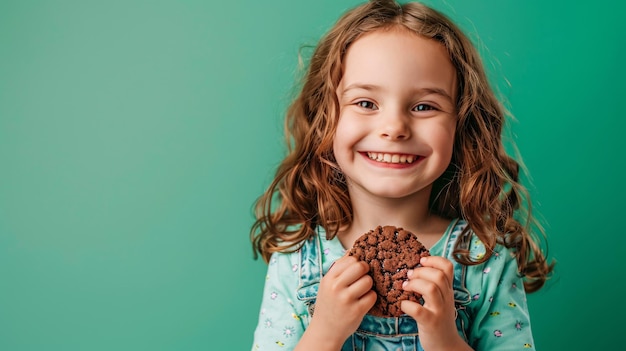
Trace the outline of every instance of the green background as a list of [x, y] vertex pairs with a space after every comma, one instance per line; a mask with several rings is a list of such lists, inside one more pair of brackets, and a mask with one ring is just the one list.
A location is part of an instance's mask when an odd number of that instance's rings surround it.
[[[282, 114], [293, 92], [299, 47], [315, 43], [344, 10], [359, 2], [346, 0], [185, 1], [36, 1], [0, 0], [0, 350], [248, 350], [251, 344], [264, 282], [265, 264], [253, 260], [248, 238], [253, 202], [269, 182], [282, 154]], [[591, 3], [567, 1], [435, 0], [427, 2], [454, 18], [479, 46], [492, 81], [517, 119], [510, 129], [532, 177], [528, 184], [550, 239], [550, 255], [558, 261], [557, 272], [544, 290], [528, 297], [537, 347], [543, 350], [615, 349], [623, 344], [624, 286], [621, 276], [625, 245], [622, 220], [624, 148], [622, 104], [626, 97], [624, 4], [615, 1], [599, 0]]]

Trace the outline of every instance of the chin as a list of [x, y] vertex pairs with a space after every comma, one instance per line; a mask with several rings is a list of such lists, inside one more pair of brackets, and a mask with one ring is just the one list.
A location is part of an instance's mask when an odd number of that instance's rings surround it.
[[411, 197], [416, 195], [421, 192], [414, 189], [408, 190], [398, 189], [397, 187], [393, 187], [389, 189], [371, 189], [369, 192], [376, 197], [388, 199], [402, 199]]

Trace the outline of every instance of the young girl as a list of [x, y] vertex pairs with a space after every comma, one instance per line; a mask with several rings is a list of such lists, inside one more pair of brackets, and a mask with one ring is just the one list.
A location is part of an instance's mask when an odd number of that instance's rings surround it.
[[[275, 179], [257, 203], [257, 219], [251, 231], [254, 247], [269, 265], [253, 350], [519, 350], [534, 349], [525, 294], [541, 288], [552, 269], [530, 230], [532, 217], [520, 208], [529, 201], [518, 177], [519, 164], [505, 153], [500, 137], [506, 115], [489, 85], [476, 50], [466, 36], [444, 15], [419, 3], [398, 4], [393, 1], [376, 0], [348, 11], [319, 43], [313, 55], [300, 93], [287, 112], [286, 128], [288, 154], [277, 170]], [[407, 274], [403, 289], [423, 295], [423, 303], [403, 301], [401, 317], [375, 317], [367, 313], [377, 300], [366, 264], [344, 254], [359, 236], [380, 225], [395, 225], [413, 232], [432, 254]]]

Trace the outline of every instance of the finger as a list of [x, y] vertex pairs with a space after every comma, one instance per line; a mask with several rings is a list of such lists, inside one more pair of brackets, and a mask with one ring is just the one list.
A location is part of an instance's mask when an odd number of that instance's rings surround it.
[[425, 267], [420, 267], [420, 268], [407, 272], [407, 276], [409, 280], [416, 279], [421, 279], [433, 282], [440, 287], [442, 291], [448, 291], [452, 290], [452, 281], [448, 275], [441, 270], [437, 268]]
[[442, 271], [448, 278], [451, 283], [454, 278], [454, 269], [453, 265], [451, 261], [443, 257], [437, 256], [428, 256], [420, 258], [420, 265], [424, 267], [428, 267], [437, 269]]
[[367, 275], [369, 271], [369, 265], [366, 263], [361, 261], [357, 261], [348, 266], [341, 275], [339, 279], [345, 283], [346, 285], [350, 285], [362, 277]]
[[327, 275], [336, 274], [338, 274], [351, 264], [354, 262], [352, 261], [357, 259], [351, 256], [343, 256], [332, 263], [328, 270]]
[[344, 257], [339, 259], [338, 259], [332, 267], [332, 270], [329, 269], [327, 275], [337, 282], [340, 286], [346, 287], [354, 283], [358, 279], [365, 275], [369, 272], [369, 267], [367, 263], [360, 261], [353, 257]]
[[367, 312], [368, 311], [372, 308], [375, 303], [377, 299], [377, 295], [375, 291], [371, 290], [369, 290], [369, 291], [359, 298], [358, 303], [359, 306], [362, 310], [363, 311]]
[[430, 311], [421, 305], [419, 303], [407, 300], [401, 302], [400, 308], [403, 312], [410, 316], [414, 319], [420, 324], [423, 320], [428, 320], [432, 314]]
[[343, 256], [332, 263], [327, 272], [326, 275], [331, 276], [338, 276], [342, 274], [349, 267], [353, 265], [358, 261], [355, 257], [349, 256]]
[[412, 279], [403, 283], [403, 289], [408, 291], [412, 291], [422, 295], [424, 302], [424, 306], [442, 306], [446, 300], [444, 292], [441, 290], [440, 286], [428, 280], [416, 278], [417, 279]]
[[372, 290], [373, 283], [373, 279], [369, 275], [365, 274], [359, 278], [354, 282], [348, 288], [353, 295], [357, 298], [361, 298], [370, 291]]

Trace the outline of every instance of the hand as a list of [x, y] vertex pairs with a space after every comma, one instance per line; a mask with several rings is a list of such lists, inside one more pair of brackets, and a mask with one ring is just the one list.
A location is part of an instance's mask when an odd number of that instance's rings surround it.
[[419, 338], [424, 350], [459, 350], [470, 349], [458, 334], [455, 321], [456, 313], [454, 298], [453, 282], [454, 276], [452, 263], [446, 258], [435, 256], [430, 256], [420, 259], [420, 267], [412, 270], [407, 273], [409, 279], [403, 285], [404, 290], [411, 291], [421, 294], [424, 301], [423, 305], [408, 300], [401, 303], [401, 309], [416, 320], [420, 334]]
[[365, 262], [359, 261], [351, 256], [344, 256], [336, 261], [328, 272], [321, 280], [318, 290], [314, 313], [311, 322], [302, 339], [313, 339], [317, 342], [317, 350], [326, 349], [320, 345], [320, 341], [327, 342], [329, 349], [339, 349], [350, 335], [356, 331], [364, 316], [376, 302], [376, 293], [372, 290], [373, 282], [372, 278], [368, 275], [369, 267]]

